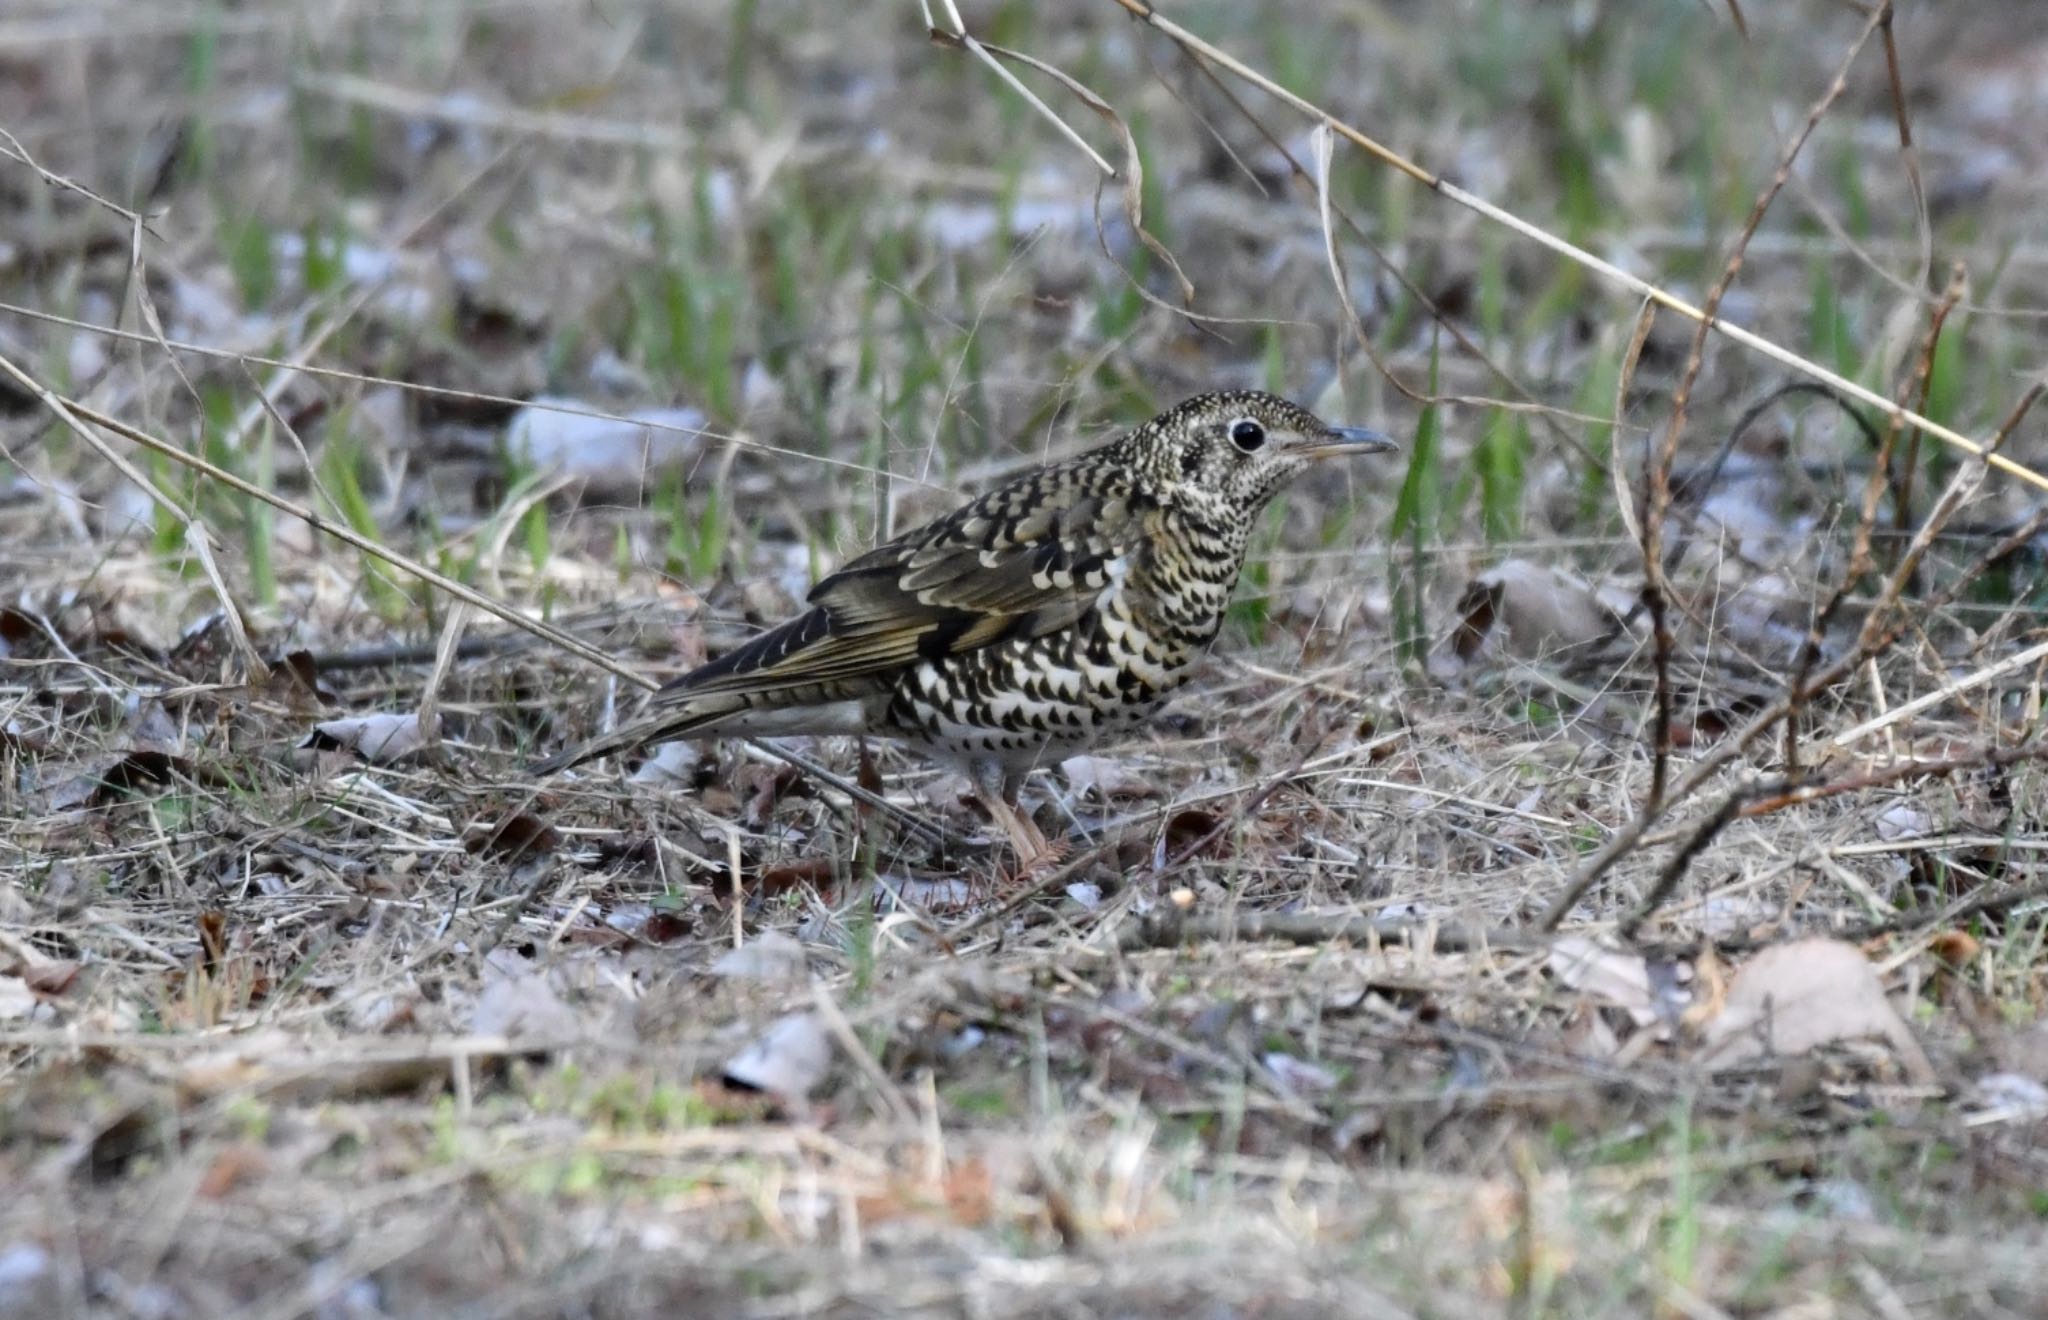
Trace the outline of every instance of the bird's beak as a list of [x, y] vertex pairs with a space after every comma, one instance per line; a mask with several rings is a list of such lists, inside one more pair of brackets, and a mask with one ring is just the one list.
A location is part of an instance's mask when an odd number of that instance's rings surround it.
[[1331, 426], [1326, 428], [1323, 441], [1306, 447], [1305, 456], [1314, 459], [1396, 451], [1400, 447], [1393, 439], [1378, 431], [1366, 428], [1342, 426]]

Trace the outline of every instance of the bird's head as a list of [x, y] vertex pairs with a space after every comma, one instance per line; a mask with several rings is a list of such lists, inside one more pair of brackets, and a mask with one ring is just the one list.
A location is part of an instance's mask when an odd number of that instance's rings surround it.
[[1207, 521], [1249, 523], [1290, 480], [1320, 459], [1386, 452], [1397, 447], [1391, 439], [1373, 430], [1327, 424], [1305, 409], [1274, 395], [1254, 390], [1200, 394], [1157, 418], [1141, 434], [1141, 441], [1158, 447], [1150, 470], [1168, 501], [1205, 515]]

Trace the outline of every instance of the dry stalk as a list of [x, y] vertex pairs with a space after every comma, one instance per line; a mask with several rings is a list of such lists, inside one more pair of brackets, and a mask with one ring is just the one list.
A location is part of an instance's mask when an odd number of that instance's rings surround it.
[[1179, 947], [1198, 943], [1270, 941], [1315, 946], [1347, 941], [1360, 944], [1396, 942], [1448, 952], [1492, 950], [1535, 951], [1548, 948], [1551, 940], [1527, 932], [1503, 928], [1479, 928], [1408, 918], [1375, 918], [1353, 913], [1314, 914], [1273, 912], [1188, 916], [1165, 904], [1119, 935], [1118, 947], [1125, 951]]
[[1618, 932], [1626, 940], [1671, 897], [1691, 864], [1729, 824], [1738, 819], [1754, 818], [1821, 800], [1899, 784], [1904, 781], [1948, 778], [1964, 772], [2048, 760], [2048, 747], [2036, 742], [2009, 748], [1987, 748], [1967, 756], [1929, 760], [1909, 760], [1828, 780], [1782, 774], [1738, 787], [1725, 794], [1713, 810], [1702, 817], [1636, 907], [1621, 921]]
[[[2042, 490], [2048, 490], [2048, 475], [2003, 455], [1990, 455], [1987, 446], [1909, 409], [1761, 335], [1724, 320], [1675, 295], [1429, 171], [1156, 11], [1146, 0], [1110, 0], [1184, 49], [1209, 61], [1335, 132], [1380, 161], [1448, 200], [1554, 252], [1635, 295], [1697, 323], [1808, 378], [1824, 382], [1850, 398], [1922, 430], [1963, 453], [1987, 458], [1993, 467]], [[1881, 8], [1856, 44], [1858, 51], [1890, 6]]]
[[[1001, 904], [981, 911], [947, 933], [947, 937], [956, 947], [967, 935], [1003, 921], [1047, 893], [1061, 889], [1086, 870], [1115, 851], [1118, 841], [1113, 840], [1085, 850], [1032, 881]], [[1319, 740], [1287, 767], [1259, 784], [1230, 814], [1217, 821], [1207, 832], [1183, 845], [1160, 868], [1162, 873], [1177, 869], [1237, 824], [1251, 817], [1272, 794], [1305, 771], [1323, 741]]]
[[[936, 44], [965, 49], [984, 62], [1098, 164], [1107, 179], [1120, 181], [1126, 219], [1135, 235], [1169, 269], [1179, 284], [1184, 304], [1192, 302], [1195, 288], [1170, 250], [1143, 223], [1143, 164], [1135, 137], [1126, 122], [1105, 99], [1057, 67], [1022, 52], [977, 40], [966, 29], [954, 0], [942, 0], [955, 26], [950, 32], [931, 24], [928, 6], [926, 13], [929, 35]], [[1014, 61], [1054, 79], [1113, 128], [1121, 139], [1125, 163], [1121, 173], [1107, 164], [1080, 136], [1000, 63], [1002, 59]], [[1161, 302], [1113, 258], [1098, 213], [1096, 230], [1104, 255], [1146, 301], [1171, 312], [1194, 315]]]
[[1781, 154], [1773, 176], [1756, 199], [1728, 254], [1722, 273], [1708, 292], [1671, 405], [1671, 414], [1660, 449], [1645, 476], [1648, 490], [1641, 547], [1645, 575], [1644, 598], [1652, 629], [1654, 686], [1654, 724], [1652, 775], [1645, 810], [1658, 811], [1664, 802], [1672, 744], [1673, 695], [1669, 670], [1675, 641], [1668, 624], [1670, 589], [1663, 562], [1664, 527], [1672, 498], [1671, 473], [1685, 426], [1691, 396], [1703, 367], [1708, 333], [1717, 318], [1720, 305], [1742, 270], [1748, 246], [1769, 208], [1787, 182], [1798, 155], [1828, 112], [1846, 91], [1849, 72], [1891, 5], [1885, 0], [1851, 44], [1827, 89], [1811, 108], [1803, 126]]
[[[1695, 761], [1671, 792], [1670, 801], [1685, 801], [1711, 778], [1792, 713], [1800, 703], [1835, 684], [1871, 658], [1888, 649], [1906, 625], [1903, 621], [1887, 629], [1882, 624], [1927, 548], [1985, 477], [1985, 465], [1979, 462], [1958, 471], [1880, 593], [1855, 645], [1812, 673], [1797, 692], [1789, 690]], [[1661, 813], [1641, 811], [1584, 864], [1538, 919], [1540, 929], [1554, 929], [1580, 900], [1624, 856], [1634, 849]], [[1865, 736], [1964, 690], [2048, 656], [2048, 644], [2042, 644], [1976, 672], [1923, 699], [1907, 704], [1829, 741], [1830, 748], [1847, 745], [1846, 738]], [[1992, 443], [1993, 451], [2008, 439], [2045, 387], [2036, 383], [2008, 417]], [[1987, 554], [1971, 572], [1974, 577], [1989, 559]], [[1994, 547], [1993, 554], [2010, 553], [2002, 547]]]
[[[988, 66], [992, 72], [1093, 162], [1103, 175], [1113, 179], [1118, 177], [1116, 169], [1097, 153], [1084, 138], [1000, 62], [996, 54], [1016, 58], [1015, 53], [988, 46], [971, 35], [954, 0], [940, 0], [952, 24], [951, 30], [939, 28], [928, 2], [923, 4], [923, 15], [928, 33], [934, 41], [964, 49]], [[1046, 67], [1036, 61], [1026, 60], [1029, 64], [1042, 70]]]
[[[655, 431], [732, 444], [748, 451], [838, 469], [870, 477], [878, 474], [872, 464], [773, 445], [743, 435], [640, 419], [604, 409], [573, 406], [503, 394], [427, 384], [131, 331], [0, 299], [0, 313], [66, 329], [93, 334], [117, 343], [146, 345], [232, 363], [273, 368], [313, 378], [370, 387], [388, 387], [421, 397], [509, 409], [531, 408], [555, 414], [619, 423]], [[953, 487], [907, 475], [886, 474], [892, 480], [930, 490], [958, 493]]]
[[[1784, 724], [1783, 755], [1787, 774], [1797, 775], [1800, 764], [1799, 732], [1803, 721], [1804, 696], [1810, 672], [1821, 654], [1826, 633], [1857, 583], [1873, 568], [1872, 544], [1882, 496], [1889, 482], [1896, 502], [1910, 497], [1910, 471], [1918, 452], [1909, 446], [1904, 489], [1893, 475], [1892, 455], [1897, 445], [1901, 425], [1893, 418], [1879, 439], [1865, 486], [1849, 560], [1828, 600], [1813, 615], [1787, 690], [1795, 694], [1795, 705]], [[1912, 371], [1898, 389], [1900, 401], [1916, 396], [1924, 403], [1926, 383], [1931, 379], [1932, 363], [1946, 318], [1966, 288], [1962, 269], [1958, 264], [1943, 299], [1931, 316]], [[1904, 504], [1894, 507], [1895, 518], [1904, 513]]]
[[[1965, 267], [1959, 260], [1952, 268], [1950, 283], [1932, 314], [1912, 382], [1919, 410], [1925, 410], [1932, 384], [1933, 357], [1946, 320], [1965, 299], [1968, 287]], [[1920, 451], [1920, 433], [1916, 429], [1907, 434], [1903, 458], [1893, 474], [1893, 520], [1895, 530], [1902, 536], [1911, 524], [1911, 507]]]
[[247, 675], [253, 681], [261, 681], [270, 672], [248, 636], [240, 606], [230, 591], [214, 557], [209, 529], [199, 516], [179, 503], [87, 426], [85, 421], [98, 419], [89, 409], [55, 392], [4, 355], [0, 357], [0, 372], [17, 382], [155, 504], [182, 526], [186, 544], [218, 598], [230, 638]]
[[[54, 407], [161, 455], [247, 497], [261, 501], [358, 550], [411, 575], [459, 601], [467, 603], [648, 691], [659, 686], [655, 681], [637, 673], [603, 651], [521, 611], [324, 516], [310, 508], [279, 495], [174, 444], [85, 405], [56, 394], [2, 360], [0, 369], [8, 369]], [[129, 466], [85, 426], [73, 427], [116, 466]]]
[[[306, 523], [310, 527], [413, 576], [455, 599], [504, 621], [546, 643], [586, 661], [643, 690], [652, 692], [660, 683], [580, 639], [357, 532], [346, 525], [329, 520], [311, 508], [285, 498], [178, 446], [52, 391], [2, 357], [0, 369], [10, 373], [48, 405], [101, 454], [146, 490], [155, 489], [83, 422], [107, 430]], [[942, 841], [959, 842], [949, 832], [769, 741], [749, 739], [750, 743], [849, 796]], [[203, 529], [197, 518], [185, 518], [188, 528]], [[178, 507], [159, 494], [174, 511]]]
[[[1561, 424], [1565, 420], [1600, 421], [1545, 404], [1470, 337], [1454, 318], [1444, 315], [1433, 299], [1364, 232], [1354, 219], [1333, 201], [1330, 187], [1334, 137], [1328, 124], [1319, 124], [1311, 135], [1311, 153], [1315, 168], [1310, 175], [1291, 152], [1225, 88], [1226, 94], [1288, 162], [1295, 176], [1314, 192], [1326, 258], [1336, 296], [1360, 348], [1377, 373], [1399, 393], [1417, 405], [1458, 404], [1499, 409], [1538, 417], [1562, 443], [1597, 468], [1603, 460]], [[1520, 395], [1521, 401], [1432, 393], [1403, 381], [1373, 341], [1352, 298], [1332, 218], [1342, 218], [1350, 233], [1369, 248], [1383, 269], [1390, 271], [1442, 331], [1448, 333], [1459, 348]], [[1224, 87], [1211, 72], [1194, 60], [1218, 87]]]

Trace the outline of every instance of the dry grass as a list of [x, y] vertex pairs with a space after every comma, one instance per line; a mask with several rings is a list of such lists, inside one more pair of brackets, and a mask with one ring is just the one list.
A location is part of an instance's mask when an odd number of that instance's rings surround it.
[[[958, 43], [925, 45], [914, 10], [856, 22], [838, 7], [444, 4], [32, 8], [0, 18], [0, 359], [0, 783], [0, 1285], [2, 1315], [2020, 1314], [2042, 1308], [2043, 937], [2035, 493], [1884, 422], [1796, 394], [1742, 423], [1782, 366], [1682, 325], [1399, 175], [1339, 151], [1324, 174], [1305, 124], [1106, 3], [967, 8], [968, 30], [1096, 90], [1114, 123], [1029, 65], [1018, 76], [1119, 170], [1124, 126], [1144, 163], [1141, 208]], [[1864, 18], [1817, 4], [1743, 18], [1697, 6], [1575, 19], [1477, 0], [1445, 9], [1173, 10], [1184, 26], [1463, 189], [2034, 470], [2042, 423], [2016, 410], [2048, 350], [2048, 264], [2040, 247], [2043, 47], [1992, 3], [1901, 12], [1896, 98], [1878, 35], [1824, 98]], [[829, 564], [976, 487], [1214, 384], [1259, 384], [1414, 437], [1406, 474], [1322, 473], [1274, 517], [1205, 681], [1144, 739], [1039, 778], [1040, 811], [1077, 849], [1059, 884], [1020, 895], [972, 850], [935, 844], [843, 791], [854, 779], [958, 837], [984, 830], [951, 784], [891, 748], [807, 747], [841, 782], [800, 776], [758, 748], [706, 748], [655, 783], [606, 770], [534, 784], [523, 764], [630, 711], [630, 685], [393, 567], [392, 554], [656, 679], [780, 616]], [[1758, 949], [1828, 932], [1858, 941], [1926, 1055], [1856, 1040], [1709, 1072], [1707, 1043]], [[692, 408], [619, 460], [524, 451], [514, 410], [538, 393], [599, 416]], [[1711, 296], [1758, 192], [1811, 123], [1735, 279]], [[805, 1094], [758, 1094], [721, 1079], [762, 1039]], [[201, 457], [246, 491], [148, 452], [94, 415]], [[1668, 508], [1637, 507], [1669, 437]], [[264, 500], [310, 509], [354, 543], [317, 534]], [[1668, 640], [1640, 604], [1649, 555]]]

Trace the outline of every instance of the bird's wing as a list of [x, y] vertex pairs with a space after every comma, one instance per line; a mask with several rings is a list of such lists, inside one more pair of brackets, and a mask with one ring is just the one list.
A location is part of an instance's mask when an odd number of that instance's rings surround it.
[[1138, 540], [1142, 509], [1122, 481], [1080, 479], [1087, 474], [1070, 467], [1047, 469], [986, 494], [954, 513], [904, 535], [856, 559], [818, 584], [808, 597], [812, 609], [663, 688], [659, 702], [685, 702], [716, 693], [760, 693], [880, 680], [914, 661], [972, 650], [1008, 637], [1041, 635], [1072, 623], [1088, 610]]

